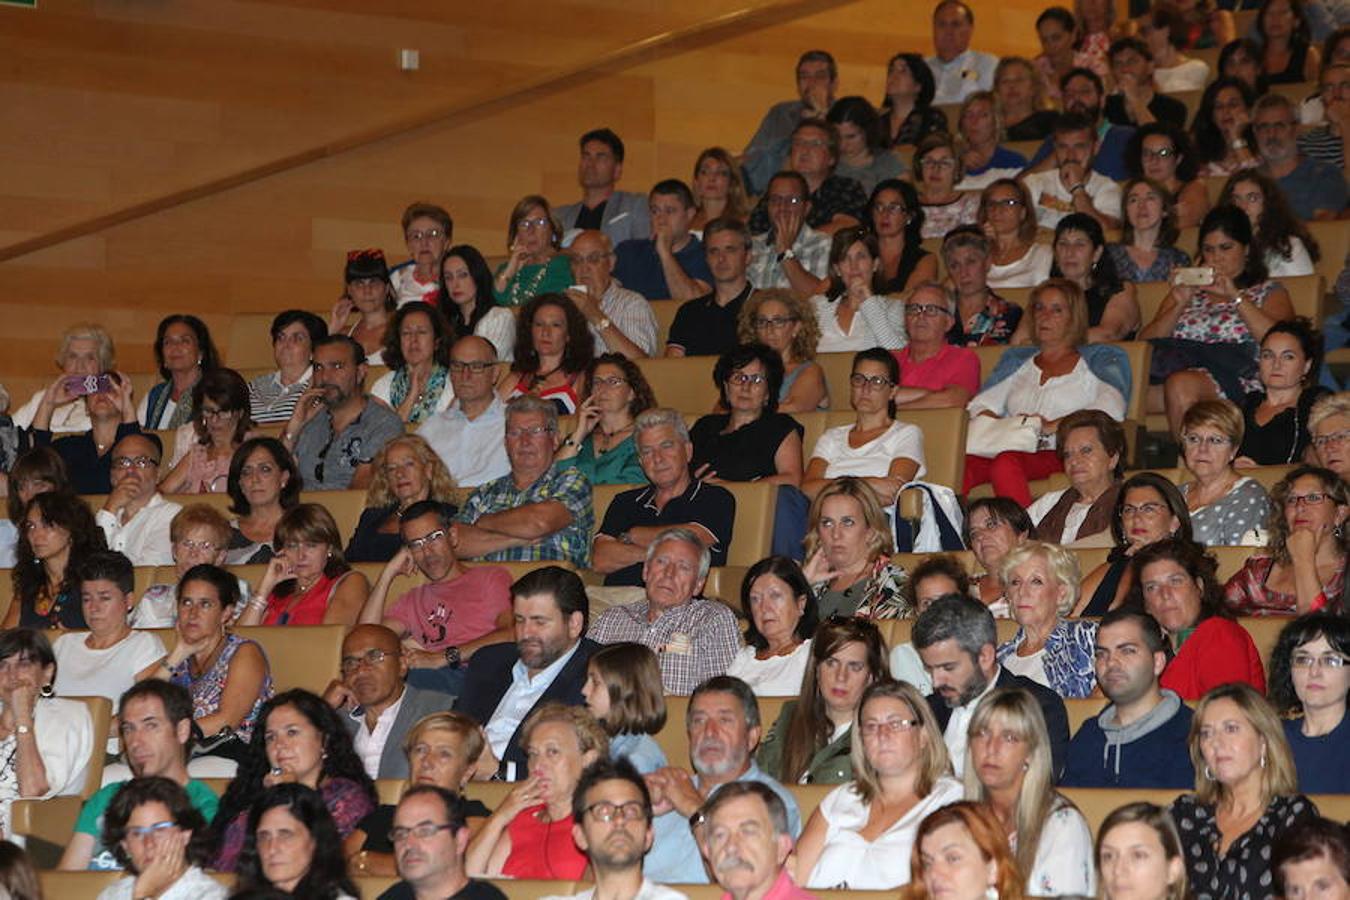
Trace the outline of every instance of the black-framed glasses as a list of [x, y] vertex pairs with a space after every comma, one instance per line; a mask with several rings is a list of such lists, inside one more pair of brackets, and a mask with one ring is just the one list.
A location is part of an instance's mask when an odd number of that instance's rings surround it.
[[430, 839], [443, 830], [454, 831], [454, 826], [448, 823], [443, 824], [424, 823], [411, 827], [395, 826], [389, 830], [390, 840], [394, 843], [401, 843], [407, 840], [411, 835], [423, 840]]
[[893, 381], [883, 376], [867, 376], [860, 373], [855, 373], [850, 376], [850, 384], [855, 387], [862, 389], [866, 388], [883, 389], [894, 385]]
[[612, 803], [607, 801], [599, 801], [584, 808], [583, 813], [590, 815], [596, 820], [603, 823], [608, 823], [617, 818], [623, 821], [645, 821], [648, 816], [648, 808], [638, 801], [629, 801], [619, 804]]

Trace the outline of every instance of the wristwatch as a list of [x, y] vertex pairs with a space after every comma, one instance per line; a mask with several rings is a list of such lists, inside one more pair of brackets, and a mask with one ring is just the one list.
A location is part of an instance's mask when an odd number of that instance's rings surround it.
[[623, 530], [618, 536], [618, 540], [623, 544], [628, 545], [632, 545], [633, 543], [630, 532], [627, 530]]
[[797, 259], [796, 254], [792, 248], [788, 248], [788, 249], [778, 254], [775, 260], [780, 264], [787, 260]]
[[15, 728], [16, 733], [20, 735], [26, 735], [30, 734], [32, 730], [30, 726], [21, 724], [17, 724]]
[[612, 321], [606, 317], [602, 316], [595, 324], [596, 329], [600, 331], [606, 330], [612, 327]]
[[453, 669], [459, 669], [462, 663], [460, 650], [458, 646], [447, 646], [444, 650], [444, 657], [447, 667]]

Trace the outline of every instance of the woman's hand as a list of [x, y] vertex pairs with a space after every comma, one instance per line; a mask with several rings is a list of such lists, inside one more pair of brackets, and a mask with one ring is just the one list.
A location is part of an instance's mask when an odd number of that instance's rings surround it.
[[542, 785], [536, 777], [532, 776], [518, 783], [505, 797], [497, 810], [509, 821], [513, 819], [526, 809], [546, 802]]
[[823, 548], [818, 548], [814, 554], [807, 560], [802, 569], [804, 577], [812, 585], [832, 580], [840, 573], [827, 558]]
[[277, 584], [294, 576], [294, 565], [284, 549], [275, 554], [267, 564], [264, 574], [255, 595], [265, 598], [270, 597]]
[[347, 321], [355, 307], [354, 302], [348, 294], [344, 293], [335, 303], [331, 311], [329, 323], [329, 332], [335, 334], [340, 332], [345, 326]]
[[586, 397], [578, 407], [576, 427], [572, 436], [573, 440], [579, 445], [585, 438], [591, 434], [601, 419], [602, 413], [597, 404], [596, 397], [593, 393]]
[[156, 835], [156, 851], [151, 861], [136, 878], [131, 892], [134, 897], [158, 897], [174, 885], [187, 869], [186, 849], [191, 837], [191, 832], [176, 827]]
[[725, 482], [718, 477], [716, 472], [712, 467], [711, 461], [702, 465], [693, 472], [693, 477], [698, 480], [711, 484], [724, 484]]
[[67, 385], [68, 375], [62, 373], [45, 389], [39, 402], [40, 408], [45, 407], [51, 410], [74, 399], [78, 395], [71, 393]]
[[1204, 289], [1206, 300], [1212, 305], [1221, 305], [1232, 304], [1237, 298], [1240, 292], [1231, 277], [1215, 272], [1213, 284]]
[[864, 277], [854, 277], [846, 286], [846, 301], [858, 306], [872, 295], [872, 287], [870, 278]]
[[1292, 529], [1286, 541], [1286, 547], [1293, 565], [1297, 567], [1304, 565], [1316, 566], [1316, 552], [1321, 540], [1332, 532], [1329, 528], [1314, 529], [1310, 527], [1299, 527]]
[[498, 279], [508, 283], [519, 271], [525, 263], [528, 253], [518, 239], [509, 249], [510, 254], [505, 268], [498, 274]]
[[187, 641], [179, 634], [175, 647], [165, 659], [163, 664], [171, 670], [187, 659], [203, 652], [215, 642], [219, 635], [208, 635], [198, 641]]

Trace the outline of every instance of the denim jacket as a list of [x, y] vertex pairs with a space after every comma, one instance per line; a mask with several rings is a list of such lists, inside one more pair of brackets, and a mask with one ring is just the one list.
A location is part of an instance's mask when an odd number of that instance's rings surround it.
[[[1087, 698], [1096, 687], [1094, 663], [1095, 637], [1098, 625], [1094, 620], [1068, 620], [1060, 618], [1046, 640], [1043, 661], [1050, 687], [1065, 698]], [[1013, 638], [998, 647], [997, 656], [1000, 663], [1015, 652], [1026, 637], [1020, 626]]]

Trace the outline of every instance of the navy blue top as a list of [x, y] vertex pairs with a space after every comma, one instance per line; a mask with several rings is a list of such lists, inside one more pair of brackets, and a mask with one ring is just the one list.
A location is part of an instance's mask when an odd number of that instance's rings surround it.
[[1302, 718], [1284, 721], [1284, 726], [1286, 737], [1292, 750], [1299, 781], [1299, 791], [1308, 794], [1337, 793], [1350, 793], [1350, 767], [1346, 763], [1346, 748], [1350, 738], [1350, 715], [1346, 715], [1332, 732], [1318, 737], [1307, 737], [1302, 734]]
[[[1117, 125], [1109, 125], [1103, 134], [1099, 130], [1099, 146], [1093, 165], [1093, 170], [1116, 181], [1126, 181], [1129, 177], [1124, 158], [1126, 147], [1134, 131], [1132, 127]], [[1030, 162], [1034, 166], [1053, 153], [1053, 134], [1047, 137]]]
[[[669, 299], [671, 294], [653, 239], [634, 239], [621, 242], [615, 250], [615, 262], [614, 275], [623, 287], [637, 292], [649, 300]], [[691, 235], [688, 243], [679, 251], [675, 253], [675, 258], [687, 276], [711, 285], [713, 280], [706, 258], [704, 247], [698, 238]]]
[[965, 172], [966, 176], [978, 176], [991, 169], [999, 170], [1012, 168], [1021, 169], [1026, 167], [1027, 161], [1025, 156], [1004, 146], [998, 145], [989, 163], [979, 168], [967, 169]]
[[1173, 716], [1159, 727], [1135, 740], [1121, 744], [1108, 744], [1097, 717], [1086, 719], [1070, 742], [1066, 769], [1060, 784], [1065, 787], [1086, 788], [1175, 788], [1183, 790], [1194, 788], [1194, 774], [1189, 755], [1187, 739], [1193, 716], [1192, 710], [1183, 703]]

